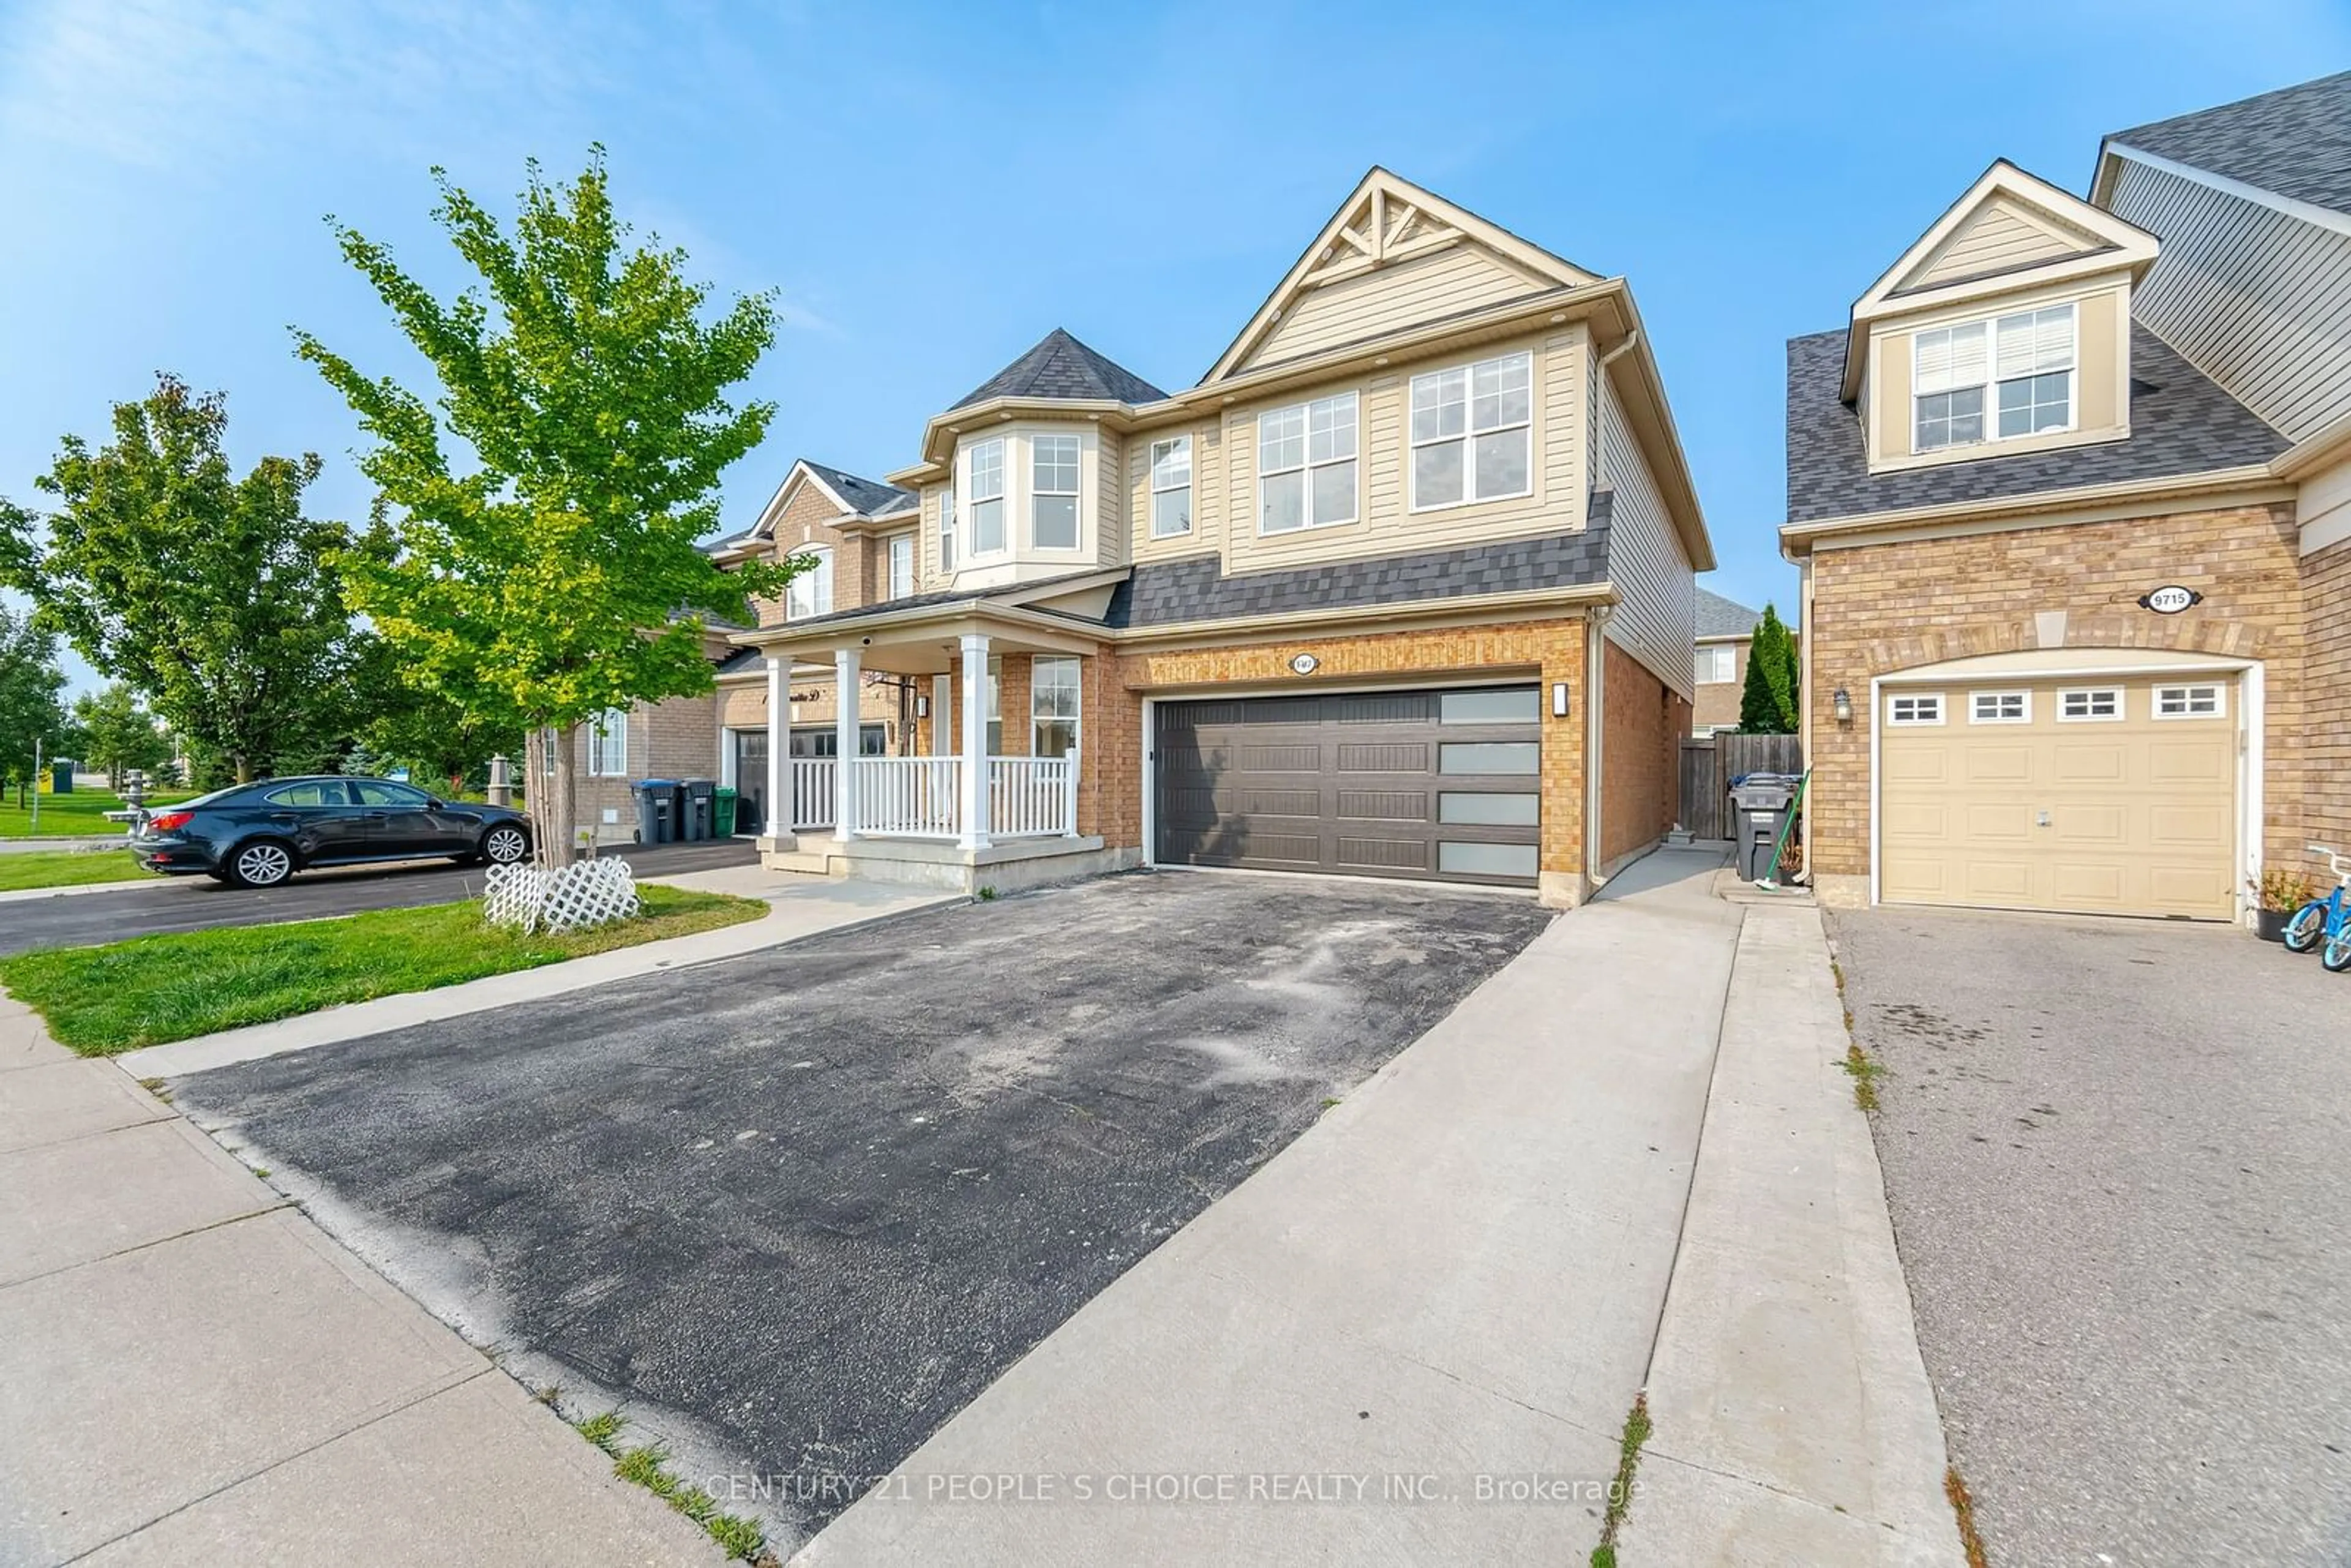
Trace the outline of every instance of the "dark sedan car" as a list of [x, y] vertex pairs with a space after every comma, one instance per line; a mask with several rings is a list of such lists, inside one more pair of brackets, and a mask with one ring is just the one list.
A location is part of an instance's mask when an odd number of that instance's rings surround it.
[[441, 858], [513, 863], [530, 852], [529, 821], [522, 812], [503, 807], [447, 801], [405, 783], [382, 779], [320, 776], [277, 779], [227, 788], [149, 815], [133, 829], [129, 846], [141, 867], [168, 875], [202, 873], [240, 886], [271, 886], [308, 867]]

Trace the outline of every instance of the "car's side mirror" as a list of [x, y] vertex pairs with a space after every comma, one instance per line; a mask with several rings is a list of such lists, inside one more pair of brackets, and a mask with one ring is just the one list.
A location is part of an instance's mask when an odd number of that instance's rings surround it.
[[427, 797], [428, 809], [436, 810], [445, 809], [446, 802], [436, 797]]

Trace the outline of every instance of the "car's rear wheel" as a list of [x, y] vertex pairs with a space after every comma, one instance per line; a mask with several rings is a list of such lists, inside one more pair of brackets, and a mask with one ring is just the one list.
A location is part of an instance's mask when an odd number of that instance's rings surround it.
[[234, 885], [247, 887], [267, 887], [281, 884], [289, 878], [294, 869], [293, 852], [287, 845], [275, 840], [257, 840], [239, 847], [229, 859], [227, 880]]
[[518, 863], [529, 854], [529, 843], [527, 832], [514, 824], [499, 824], [493, 827], [483, 836], [480, 857], [489, 863], [502, 865]]

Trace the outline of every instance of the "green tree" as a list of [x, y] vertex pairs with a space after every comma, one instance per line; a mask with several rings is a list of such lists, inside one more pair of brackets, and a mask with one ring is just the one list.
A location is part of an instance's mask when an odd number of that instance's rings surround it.
[[482, 286], [444, 303], [400, 268], [388, 247], [337, 224], [342, 255], [368, 279], [438, 380], [431, 402], [388, 378], [371, 380], [310, 334], [296, 329], [297, 349], [344, 395], [376, 444], [360, 464], [391, 507], [392, 549], [353, 552], [352, 600], [400, 655], [404, 677], [464, 709], [490, 731], [528, 735], [527, 778], [539, 779], [545, 735], [557, 737], [552, 789], [529, 791], [540, 858], [559, 864], [574, 852], [577, 727], [605, 708], [710, 691], [714, 674], [703, 649], [705, 616], [741, 618], [746, 596], [778, 593], [807, 558], [721, 571], [695, 543], [718, 523], [718, 476], [764, 437], [774, 405], [726, 401], [773, 340], [772, 296], [739, 298], [716, 319], [704, 319], [708, 290], [685, 280], [681, 250], [628, 246], [630, 229], [614, 216], [601, 146], [574, 183], [550, 186], [533, 162], [512, 233], [436, 168], [436, 219]]
[[1740, 730], [1759, 734], [1792, 734], [1797, 730], [1799, 689], [1794, 641], [1768, 601], [1750, 640], [1748, 666], [1741, 698]]
[[120, 789], [125, 771], [135, 769], [156, 773], [172, 758], [172, 741], [128, 684], [117, 681], [98, 692], [78, 697], [71, 712], [84, 737], [81, 756], [77, 759], [107, 773], [110, 789]]
[[33, 619], [0, 606], [0, 784], [16, 786], [20, 807], [37, 777], [37, 756], [43, 758], [68, 754], [60, 749], [71, 726], [58, 697], [66, 679], [57, 666], [56, 636], [35, 624]]
[[332, 563], [350, 539], [345, 526], [304, 517], [301, 495], [320, 471], [317, 455], [265, 457], [244, 479], [234, 477], [225, 453], [225, 398], [196, 393], [167, 373], [145, 400], [114, 406], [112, 443], [94, 451], [78, 436], [66, 436], [52, 469], [36, 483], [62, 503], [48, 517], [46, 548], [30, 545], [40, 519], [27, 509], [0, 500], [0, 567], [36, 600], [40, 625], [62, 632], [85, 659], [144, 693], [152, 709], [194, 747], [218, 758], [239, 781], [328, 750], [350, 720], [348, 674], [362, 645]]

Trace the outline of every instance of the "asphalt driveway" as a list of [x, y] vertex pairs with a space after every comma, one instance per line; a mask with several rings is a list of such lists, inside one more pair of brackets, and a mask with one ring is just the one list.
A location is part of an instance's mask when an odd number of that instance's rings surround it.
[[2341, 1564], [2351, 1560], [2351, 1057], [2342, 1023], [2351, 980], [2225, 926], [1875, 909], [1834, 917], [1834, 940], [1857, 1038], [1886, 1069], [1875, 1133], [1928, 1365], [1956, 1464], [1972, 1490], [1992, 1562], [2041, 1564]]
[[[95, 945], [162, 933], [319, 918], [380, 909], [456, 902], [480, 894], [483, 868], [434, 860], [310, 871], [274, 888], [232, 888], [205, 876], [156, 877], [99, 891], [0, 901], [0, 956], [42, 948]], [[755, 863], [756, 841], [739, 838], [605, 851], [628, 857], [640, 877]]]
[[360, 1252], [528, 1376], [561, 1383], [575, 1409], [622, 1398], [651, 1411], [695, 1473], [749, 1476], [766, 1512], [800, 1529], [822, 1523], [1117, 1275], [1271, 1155], [1533, 939], [1552, 917], [1524, 899], [1301, 879], [1163, 873], [957, 906], [726, 963], [206, 1073], [174, 1085], [179, 1106], [238, 1145]]

